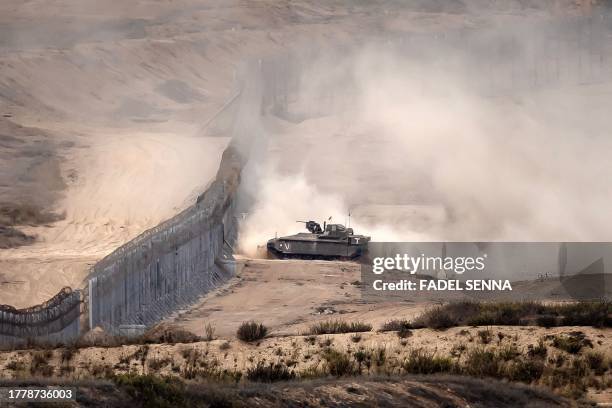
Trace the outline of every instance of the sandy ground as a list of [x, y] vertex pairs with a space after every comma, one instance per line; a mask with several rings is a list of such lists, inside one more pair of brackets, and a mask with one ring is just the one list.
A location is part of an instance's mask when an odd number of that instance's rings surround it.
[[426, 299], [419, 299], [418, 304], [414, 301], [393, 301], [381, 303], [371, 303], [362, 301], [361, 290], [356, 284], [360, 281], [360, 264], [349, 262], [243, 259], [238, 261], [238, 274], [228, 284], [205, 296], [198, 304], [168, 320], [196, 334], [204, 336], [206, 324], [213, 324], [220, 336], [233, 336], [241, 322], [255, 320], [265, 323], [275, 335], [299, 334], [306, 331], [313, 322], [333, 318], [345, 320], [365, 320], [377, 326], [392, 318], [413, 318], [432, 303]]
[[[512, 283], [513, 290], [506, 292], [450, 292], [418, 291], [408, 295], [386, 292], [379, 296], [363, 295], [361, 268], [357, 262], [252, 259], [239, 257], [237, 263], [237, 275], [226, 284], [211, 293], [204, 295], [200, 301], [188, 309], [180, 311], [166, 321], [180, 326], [200, 336], [205, 336], [205, 326], [212, 323], [220, 336], [233, 336], [241, 323], [250, 320], [262, 322], [276, 335], [294, 335], [306, 332], [313, 323], [320, 320], [337, 319], [349, 321], [365, 321], [377, 328], [387, 321], [395, 318], [411, 320], [430, 306], [456, 300], [489, 300], [520, 301], [527, 300], [564, 301], [573, 300], [557, 279], [552, 278], [533, 281], [520, 281]], [[580, 284], [590, 285], [599, 283], [598, 276], [591, 282], [585, 282], [589, 277], [583, 277]]]
[[[35, 227], [25, 226], [21, 230], [38, 238], [33, 245], [4, 250], [0, 254], [0, 275], [5, 284], [0, 285], [1, 302], [23, 307], [38, 303], [51, 297], [63, 286], [79, 288], [88, 269], [93, 263], [119, 246], [191, 204], [216, 172], [222, 151], [227, 143], [227, 138], [198, 138], [174, 134], [154, 133], [135, 133], [113, 134], [88, 135], [95, 143], [87, 144], [81, 139], [79, 147], [67, 153], [62, 162], [67, 187], [57, 205], [57, 212], [65, 213], [65, 218], [52, 224]], [[210, 158], [202, 160], [203, 155]]]

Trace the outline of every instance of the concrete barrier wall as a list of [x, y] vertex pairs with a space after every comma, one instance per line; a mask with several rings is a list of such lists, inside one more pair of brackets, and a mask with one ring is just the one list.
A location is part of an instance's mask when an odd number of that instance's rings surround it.
[[233, 247], [237, 239], [237, 199], [241, 173], [247, 162], [254, 140], [258, 140], [257, 130], [262, 112], [269, 109], [278, 109], [279, 100], [287, 101], [276, 94], [287, 92], [274, 85], [284, 78], [273, 69], [278, 66], [277, 61], [265, 61], [257, 60], [246, 64], [242, 82], [235, 84], [239, 90], [224, 107], [228, 113], [225, 118], [215, 118], [218, 124], [224, 122], [228, 123], [224, 133], [232, 135], [232, 140], [223, 154], [215, 180], [193, 206], [121, 247], [95, 265], [88, 284], [88, 304], [89, 328], [101, 327], [108, 332], [117, 334], [120, 325], [153, 325], [175, 312], [192, 304], [201, 296], [224, 283], [234, 274]]
[[199, 297], [228, 280], [235, 273], [231, 247], [236, 239], [236, 218], [234, 214], [234, 198], [238, 186], [243, 160], [233, 142], [223, 154], [219, 171], [216, 179], [195, 205], [125, 245], [95, 265], [88, 287], [89, 327], [99, 326], [114, 334], [120, 325], [133, 324], [152, 325], [174, 312], [195, 302]]
[[30, 342], [61, 343], [66, 343], [76, 338], [80, 333], [81, 291], [73, 291], [69, 288], [63, 288], [58, 294], [43, 304], [25, 309], [16, 309], [10, 306], [0, 305], [0, 346], [11, 346], [20, 345]]

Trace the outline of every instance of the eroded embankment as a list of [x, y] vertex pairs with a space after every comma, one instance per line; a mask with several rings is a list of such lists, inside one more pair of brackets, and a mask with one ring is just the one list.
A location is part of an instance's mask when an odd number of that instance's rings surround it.
[[185, 385], [171, 381], [149, 377], [128, 377], [116, 383], [104, 380], [67, 382], [45, 381], [20, 381], [0, 382], [2, 386], [55, 384], [75, 387], [77, 406], [95, 406], [136, 407], [167, 401], [172, 407], [205, 407], [220, 406], [243, 407], [276, 407], [297, 406], [320, 407], [343, 406], [378, 407], [418, 407], [422, 408], [453, 407], [509, 407], [523, 406], [546, 407], [568, 407], [576, 405], [544, 390], [517, 384], [509, 384], [489, 379], [483, 380], [464, 377], [432, 375], [427, 377], [417, 376], [387, 376], [338, 379], [323, 379], [275, 384], [243, 384], [239, 385], [200, 383]]
[[92, 347], [80, 349], [32, 350], [13, 351], [0, 354], [1, 375], [5, 379], [25, 379], [33, 377], [47, 377], [53, 379], [113, 378], [117, 375], [151, 374], [195, 381], [250, 382], [316, 378], [331, 376], [431, 374], [438, 373], [461, 374], [473, 377], [493, 377], [521, 383], [541, 385], [572, 398], [587, 396], [606, 400], [612, 382], [610, 368], [612, 341], [609, 330], [583, 327], [560, 327], [554, 328], [491, 326], [487, 327], [457, 327], [442, 331], [423, 329], [400, 332], [368, 332], [344, 334], [273, 337], [251, 343], [222, 339], [184, 344], [127, 345], [119, 347]]

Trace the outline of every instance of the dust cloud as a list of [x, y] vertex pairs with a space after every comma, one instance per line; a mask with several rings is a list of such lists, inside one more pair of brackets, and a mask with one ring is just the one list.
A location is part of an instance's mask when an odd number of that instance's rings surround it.
[[275, 235], [293, 234], [303, 229], [294, 220], [311, 219], [322, 221], [332, 214], [335, 222], [346, 223], [349, 211], [355, 232], [370, 235], [377, 241], [428, 240], [471, 241], [609, 241], [612, 219], [607, 210], [612, 194], [608, 181], [612, 173], [609, 163], [612, 143], [607, 136], [612, 120], [606, 110], [612, 100], [612, 53], [605, 41], [610, 29], [581, 18], [560, 21], [554, 18], [511, 27], [504, 25], [488, 29], [440, 33], [436, 35], [386, 39], [355, 47], [349, 51], [329, 49], [299, 67], [299, 84], [290, 94], [285, 112], [265, 119], [268, 145], [257, 187], [253, 205], [242, 225], [241, 249], [249, 253]]

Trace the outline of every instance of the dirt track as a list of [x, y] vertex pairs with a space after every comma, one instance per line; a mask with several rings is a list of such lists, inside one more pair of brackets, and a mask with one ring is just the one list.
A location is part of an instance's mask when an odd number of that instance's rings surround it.
[[282, 260], [241, 259], [238, 265], [239, 273], [227, 285], [204, 297], [201, 303], [171, 319], [196, 334], [203, 335], [206, 322], [214, 325], [221, 336], [233, 336], [241, 322], [253, 319], [264, 323], [270, 327], [275, 335], [298, 334], [304, 331], [315, 321], [323, 319], [338, 318], [345, 320], [362, 320], [378, 325], [396, 316], [411, 317], [421, 312], [429, 304], [426, 299], [421, 299], [420, 303], [395, 301], [378, 304], [369, 304], [361, 300], [361, 288], [357, 285], [360, 280], [360, 265], [351, 262]]

